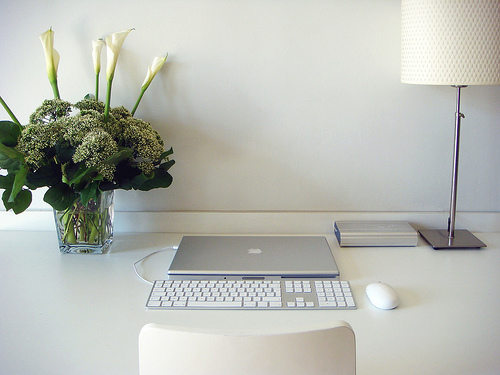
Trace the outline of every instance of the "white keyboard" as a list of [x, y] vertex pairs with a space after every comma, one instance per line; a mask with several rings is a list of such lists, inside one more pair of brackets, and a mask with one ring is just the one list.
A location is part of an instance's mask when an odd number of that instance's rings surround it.
[[264, 280], [193, 280], [159, 280], [155, 281], [146, 304], [147, 308], [166, 309], [283, 309], [287, 310], [310, 309], [335, 309], [342, 310], [357, 309], [348, 281], [342, 281], [327, 279], [286, 279]]

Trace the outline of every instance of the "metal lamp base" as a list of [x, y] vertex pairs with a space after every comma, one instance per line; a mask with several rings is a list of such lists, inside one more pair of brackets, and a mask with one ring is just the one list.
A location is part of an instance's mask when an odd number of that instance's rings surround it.
[[455, 230], [453, 238], [449, 239], [449, 232], [446, 230], [419, 230], [420, 235], [435, 249], [439, 250], [446, 249], [476, 249], [486, 247], [486, 245], [471, 233], [467, 230]]

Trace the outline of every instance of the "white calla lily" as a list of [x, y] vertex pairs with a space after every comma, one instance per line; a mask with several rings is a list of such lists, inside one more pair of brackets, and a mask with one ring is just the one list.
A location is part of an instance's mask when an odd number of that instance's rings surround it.
[[101, 68], [101, 55], [102, 49], [105, 45], [105, 43], [103, 39], [99, 39], [95, 41], [92, 41], [92, 54], [95, 73], [96, 77], [95, 88], [95, 99], [98, 100], [99, 88], [99, 76]]
[[151, 66], [149, 66], [146, 77], [142, 85], [140, 95], [131, 113], [133, 116], [145, 92], [158, 72], [166, 61], [168, 54], [163, 57], [155, 57]]
[[164, 57], [155, 57], [151, 66], [148, 67], [148, 71], [145, 79], [142, 85], [143, 89], [145, 86], [145, 88], [149, 87], [149, 86], [153, 79], [166, 61], [168, 54]]
[[128, 35], [134, 29], [131, 29], [120, 32], [117, 32], [109, 35], [105, 38], [107, 49], [107, 70], [106, 72], [108, 81], [113, 78], [119, 54], [123, 43], [125, 39]]
[[120, 32], [118, 32], [108, 35], [105, 39], [107, 50], [107, 69], [106, 73], [107, 77], [107, 90], [105, 108], [104, 116], [106, 121], [108, 120], [109, 116], [111, 93], [112, 82], [119, 54], [123, 43], [125, 39], [128, 35], [134, 28]]
[[47, 73], [49, 81], [53, 89], [54, 95], [56, 98], [60, 98], [57, 83], [57, 72], [60, 59], [60, 55], [54, 48], [54, 33], [51, 28], [44, 33], [39, 36], [44, 50], [46, 62]]
[[94, 68], [96, 74], [99, 74], [101, 69], [101, 53], [102, 49], [105, 45], [105, 43], [103, 39], [99, 39], [95, 41], [92, 41], [92, 53]]

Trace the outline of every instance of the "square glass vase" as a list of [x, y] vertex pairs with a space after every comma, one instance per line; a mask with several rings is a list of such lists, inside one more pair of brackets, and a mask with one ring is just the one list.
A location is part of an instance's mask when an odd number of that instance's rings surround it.
[[101, 254], [106, 252], [111, 246], [113, 239], [114, 199], [114, 191], [110, 190], [101, 193], [96, 201], [91, 200], [84, 206], [79, 198], [77, 199], [72, 206], [65, 210], [59, 211], [54, 209], [54, 216], [60, 251], [62, 253], [72, 253]]

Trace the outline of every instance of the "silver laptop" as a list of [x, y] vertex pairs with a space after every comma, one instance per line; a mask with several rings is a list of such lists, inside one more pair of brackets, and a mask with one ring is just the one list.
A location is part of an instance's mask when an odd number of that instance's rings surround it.
[[209, 276], [260, 277], [270, 276], [275, 277], [308, 277], [315, 278], [322, 277], [335, 278], [339, 276], [339, 271], [327, 241], [325, 237], [315, 236], [304, 237], [300, 236], [184, 236], [179, 246], [168, 272], [169, 278]]

